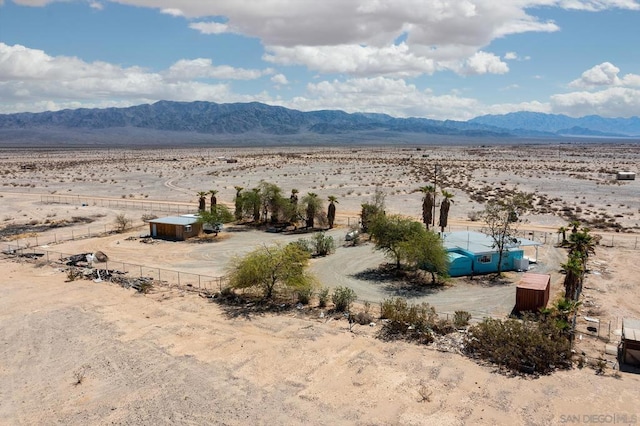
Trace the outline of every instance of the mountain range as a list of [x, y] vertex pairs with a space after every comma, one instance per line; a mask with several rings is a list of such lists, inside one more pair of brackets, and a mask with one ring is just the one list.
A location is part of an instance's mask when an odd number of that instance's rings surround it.
[[640, 137], [640, 118], [605, 118], [598, 116], [572, 118], [567, 116], [526, 112], [481, 116], [468, 121], [443, 121], [421, 118], [396, 118], [385, 114], [365, 113], [348, 113], [336, 110], [327, 110], [306, 112], [258, 103], [241, 103], [221, 104], [210, 102], [182, 102], [160, 101], [155, 103], [123, 108], [79, 109], [37, 113], [0, 114], [0, 144], [25, 145], [40, 143], [95, 144], [129, 144], [210, 143], [215, 142], [231, 144], [282, 143], [320, 144], [325, 143], [409, 143], [459, 141], [475, 141], [479, 139], [508, 140], [515, 138], [550, 140], [571, 137], [609, 138], [629, 138]]

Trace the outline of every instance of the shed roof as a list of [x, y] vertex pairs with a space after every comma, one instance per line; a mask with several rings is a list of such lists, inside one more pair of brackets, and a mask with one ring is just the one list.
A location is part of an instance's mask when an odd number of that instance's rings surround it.
[[150, 223], [162, 224], [179, 225], [184, 226], [193, 224], [198, 222], [198, 218], [179, 216], [170, 216], [168, 217], [159, 218], [148, 221]]
[[[471, 252], [475, 254], [496, 252], [494, 245], [494, 240], [490, 236], [483, 233], [470, 231], [460, 231], [443, 234], [444, 246], [448, 249], [455, 249], [457, 248]], [[515, 238], [506, 245], [509, 250], [527, 246], [539, 246], [543, 244], [534, 241], [522, 238]]]
[[524, 273], [517, 285], [517, 288], [536, 290], [546, 290], [546, 289], [550, 282], [550, 275], [546, 274], [529, 273]]
[[622, 335], [624, 340], [640, 341], [640, 320], [638, 319], [623, 318], [623, 331]]

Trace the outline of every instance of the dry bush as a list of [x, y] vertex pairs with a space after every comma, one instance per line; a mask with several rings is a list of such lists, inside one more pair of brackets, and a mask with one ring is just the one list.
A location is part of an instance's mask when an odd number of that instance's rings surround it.
[[503, 321], [489, 318], [470, 328], [465, 338], [465, 352], [470, 356], [491, 362], [514, 373], [546, 374], [558, 368], [569, 368], [571, 364], [571, 346], [566, 334], [554, 318], [547, 317], [541, 318], [538, 322], [526, 316], [524, 320], [508, 319]]

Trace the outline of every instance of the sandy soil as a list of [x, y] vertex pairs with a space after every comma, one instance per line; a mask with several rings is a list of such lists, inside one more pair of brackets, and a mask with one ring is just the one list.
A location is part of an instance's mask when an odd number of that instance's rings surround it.
[[[112, 284], [83, 281], [65, 282], [66, 275], [58, 267], [0, 258], [0, 424], [538, 424], [595, 423], [585, 415], [640, 415], [632, 404], [640, 398], [640, 375], [629, 373], [596, 375], [591, 368], [569, 370], [536, 379], [505, 377], [458, 354], [405, 343], [385, 343], [374, 338], [380, 326], [349, 329], [346, 321], [305, 311], [234, 317], [222, 307], [178, 288], [156, 287], [151, 294], [141, 295]], [[433, 161], [446, 165], [448, 173], [438, 177], [455, 195], [452, 216], [453, 230], [478, 225], [468, 218], [482, 207], [477, 198], [512, 190], [535, 191], [539, 208], [522, 227], [537, 233], [535, 239], [548, 241], [539, 254], [537, 270], [552, 273], [553, 293], [561, 292], [563, 250], [553, 246], [559, 226], [567, 223], [567, 212], [589, 221], [612, 247], [599, 246], [590, 264], [578, 326], [581, 335], [576, 348], [591, 360], [603, 356], [612, 367], [615, 358], [604, 354], [606, 344], [615, 345], [622, 317], [639, 317], [637, 228], [640, 221], [638, 181], [617, 184], [609, 174], [614, 167], [635, 168], [640, 152], [633, 146], [597, 147], [529, 147], [518, 151], [502, 147], [405, 149], [235, 150], [94, 151], [26, 153], [18, 151], [1, 152], [0, 226], [25, 225], [25, 233], [5, 239], [25, 245], [47, 242], [53, 250], [73, 253], [103, 249], [111, 259], [208, 275], [223, 275], [230, 258], [263, 243], [292, 240], [300, 237], [258, 232], [231, 232], [214, 244], [164, 243], [145, 245], [125, 237], [140, 235], [144, 227], [124, 235], [94, 236], [112, 228], [115, 215], [123, 212], [140, 223], [141, 210], [85, 205], [43, 204], [40, 194], [61, 194], [147, 201], [195, 202], [195, 191], [220, 188], [219, 200], [231, 202], [235, 184], [251, 188], [262, 178], [281, 185], [285, 191], [295, 188], [339, 197], [339, 228], [331, 232], [339, 241], [378, 184], [387, 193], [387, 211], [419, 216], [420, 195], [413, 190], [430, 181]], [[368, 245], [352, 248], [340, 247], [335, 255], [313, 261], [311, 268], [325, 286], [348, 285], [356, 289], [361, 299], [376, 301], [397, 294], [431, 303], [442, 313], [462, 309], [501, 317], [513, 306], [515, 273], [509, 276], [511, 284], [491, 286], [479, 281], [453, 280], [446, 288], [433, 292], [413, 292], [356, 278], [385, 260]], [[27, 227], [85, 216], [94, 221], [33, 233]], [[584, 316], [600, 319], [599, 333], [588, 332]], [[216, 161], [217, 156], [239, 157], [237, 165]], [[94, 237], [65, 241], [72, 231]]]

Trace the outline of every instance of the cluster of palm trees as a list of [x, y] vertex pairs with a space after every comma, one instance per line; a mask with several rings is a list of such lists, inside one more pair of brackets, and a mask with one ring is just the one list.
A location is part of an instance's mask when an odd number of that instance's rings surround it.
[[[282, 196], [282, 189], [276, 185], [262, 180], [257, 187], [247, 190], [240, 186], [235, 186], [236, 193], [234, 202], [235, 206], [234, 216], [236, 220], [249, 219], [256, 223], [268, 223], [277, 224], [288, 223], [297, 226], [297, 222], [304, 221], [306, 228], [314, 228], [317, 220], [332, 229], [335, 223], [337, 198], [332, 195], [327, 198], [329, 203], [326, 215], [323, 210], [323, 201], [316, 193], [310, 192], [299, 199], [299, 193], [298, 189], [292, 189], [289, 198]], [[198, 210], [202, 212], [206, 211], [206, 196], [210, 194], [211, 211], [215, 210], [217, 203], [217, 190], [197, 192], [198, 200]]]
[[582, 290], [582, 286], [587, 268], [587, 262], [590, 255], [595, 253], [595, 241], [588, 228], [580, 228], [580, 224], [577, 220], [570, 223], [571, 231], [567, 239], [567, 234], [568, 228], [564, 227], [559, 228], [558, 232], [562, 234], [563, 238], [562, 245], [569, 248], [567, 261], [561, 265], [566, 274], [564, 279], [565, 295], [565, 299], [576, 302], [578, 301]]
[[211, 195], [210, 200], [210, 208], [212, 212], [217, 204], [217, 200], [216, 195], [219, 192], [216, 190], [211, 190], [209, 191], [200, 191], [196, 193], [199, 198], [198, 205], [198, 209], [201, 213], [206, 210], [206, 196], [210, 194]]
[[[435, 211], [436, 195], [436, 187], [433, 185], [427, 185], [420, 188], [418, 190], [424, 194], [422, 206], [422, 214], [423, 222], [428, 230], [430, 225], [435, 226], [435, 219], [434, 215]], [[440, 206], [439, 217], [439, 225], [442, 233], [448, 225], [449, 210], [452, 203], [453, 194], [443, 189], [441, 192], [443, 199]]]

